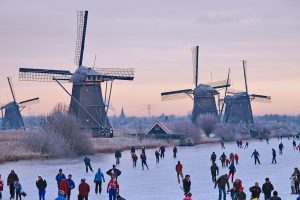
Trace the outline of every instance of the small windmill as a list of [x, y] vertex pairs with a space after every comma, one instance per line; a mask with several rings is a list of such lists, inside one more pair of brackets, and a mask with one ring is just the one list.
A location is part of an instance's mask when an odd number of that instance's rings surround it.
[[223, 122], [226, 123], [239, 123], [241, 122], [247, 124], [252, 124], [254, 123], [252, 110], [251, 103], [253, 101], [264, 102], [268, 103], [272, 100], [270, 96], [255, 94], [249, 94], [248, 91], [246, 64], [247, 64], [245, 60], [243, 60], [243, 70], [244, 74], [245, 90], [244, 92], [233, 92], [229, 91], [224, 100], [225, 106], [225, 110], [223, 118]]
[[166, 92], [160, 93], [163, 101], [179, 99], [186, 98], [190, 98], [193, 100], [193, 104], [192, 119], [193, 123], [197, 123], [197, 119], [200, 114], [213, 114], [219, 117], [219, 113], [217, 107], [215, 95], [219, 95], [218, 89], [226, 88], [230, 86], [230, 82], [229, 77], [225, 80], [214, 82], [207, 84], [198, 84], [198, 68], [199, 48], [200, 47], [196, 46], [192, 48], [193, 56], [193, 72], [194, 72], [193, 76], [195, 87], [194, 89], [189, 89]]
[[[77, 68], [74, 73], [66, 70], [55, 70], [43, 69], [21, 68], [19, 70], [19, 79], [26, 81], [35, 81], [50, 82], [55, 80], [71, 98], [69, 110], [80, 120], [82, 128], [87, 128], [92, 130], [95, 136], [99, 136], [112, 137], [113, 131], [107, 116], [108, 110], [110, 107], [110, 103], [112, 87], [114, 80], [134, 80], [134, 69], [132, 68], [125, 69], [113, 68], [104, 68], [86, 67], [82, 65], [84, 49], [88, 15], [88, 11], [77, 11], [77, 35], [75, 57], [74, 62]], [[71, 93], [64, 88], [61, 82], [70, 82], [73, 84]], [[102, 94], [101, 83], [105, 83], [105, 89], [104, 94]]]
[[27, 106], [38, 103], [39, 102], [39, 98], [34, 98], [27, 100], [19, 102], [17, 102], [15, 93], [13, 87], [12, 81], [10, 77], [7, 77], [10, 89], [12, 95], [13, 101], [8, 103], [7, 104], [0, 107], [1, 112], [2, 116], [2, 128], [3, 130], [12, 129], [16, 129], [25, 128], [24, 122], [22, 117], [21, 115], [21, 111]]

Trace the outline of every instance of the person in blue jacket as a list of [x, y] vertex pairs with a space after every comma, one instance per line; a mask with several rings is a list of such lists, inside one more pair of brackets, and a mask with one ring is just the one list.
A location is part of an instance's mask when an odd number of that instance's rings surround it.
[[102, 191], [102, 181], [105, 182], [104, 174], [102, 173], [100, 168], [99, 167], [97, 174], [96, 172], [94, 180], [95, 186], [95, 192], [97, 195], [98, 191], [100, 195]]
[[56, 176], [57, 186], [62, 179], [66, 179], [66, 176], [63, 174], [62, 169], [59, 169], [59, 172]]
[[75, 187], [75, 184], [73, 180], [72, 181], [72, 176], [70, 173], [68, 176], [68, 179], [66, 179], [67, 183], [69, 186], [69, 191], [67, 197], [68, 200], [70, 200], [71, 193], [71, 189], [72, 191]]
[[61, 191], [59, 191], [58, 196], [58, 197], [54, 199], [56, 200], [68, 200], [64, 197], [64, 193], [61, 189]]

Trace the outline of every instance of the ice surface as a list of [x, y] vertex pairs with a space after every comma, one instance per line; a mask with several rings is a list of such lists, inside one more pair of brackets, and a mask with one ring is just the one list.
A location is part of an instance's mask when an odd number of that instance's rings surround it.
[[[122, 152], [121, 164], [119, 168], [122, 173], [119, 179], [121, 195], [128, 200], [180, 200], [184, 197], [178, 183], [175, 171], [175, 165], [179, 159], [183, 164], [183, 173], [191, 175], [192, 186], [191, 190], [194, 200], [216, 200], [218, 196], [218, 190], [213, 188], [209, 169], [210, 167], [210, 155], [214, 150], [219, 157], [223, 151], [219, 144], [207, 144], [191, 147], [178, 147], [178, 155], [177, 159], [172, 159], [172, 148], [166, 148], [166, 158], [161, 161], [157, 166], [155, 162], [154, 149], [147, 149], [146, 152], [148, 159], [149, 170], [142, 171], [140, 160], [136, 169], [132, 168], [131, 158], [129, 151]], [[269, 146], [266, 142], [252, 141], [249, 142], [249, 149], [238, 149], [235, 143], [225, 143], [226, 147], [225, 152], [227, 155], [232, 152], [239, 154], [240, 159], [240, 163], [237, 167], [236, 177], [241, 179], [247, 195], [248, 200], [250, 196], [249, 189], [257, 180], [262, 185], [266, 177], [269, 177], [275, 188], [279, 192], [279, 196], [284, 200], [289, 200], [296, 199], [296, 195], [290, 195], [290, 177], [295, 166], [300, 167], [300, 152], [292, 150], [292, 141], [286, 139], [282, 140], [285, 147], [283, 155], [277, 155], [277, 165], [271, 165], [272, 152], [271, 149], [275, 148], [278, 154], [278, 145], [280, 141], [276, 139], [271, 139]], [[86, 178], [91, 187], [90, 200], [100, 199], [107, 200], [106, 188], [100, 197], [94, 194], [94, 182], [93, 184], [94, 173], [85, 174], [85, 168], [82, 157], [73, 159], [42, 160], [11, 162], [0, 165], [0, 172], [5, 183], [7, 176], [11, 169], [14, 169], [19, 176], [21, 184], [28, 195], [25, 199], [32, 200], [38, 199], [38, 194], [35, 183], [38, 174], [41, 174], [47, 180], [48, 184], [46, 195], [46, 200], [55, 199], [56, 193], [56, 184], [55, 177], [59, 168], [62, 168], [65, 175], [72, 174], [77, 187], [73, 191], [71, 199], [76, 199], [78, 183], [82, 176]], [[99, 167], [106, 172], [114, 162], [114, 154], [109, 153], [105, 154], [97, 154], [90, 157], [92, 161], [92, 166], [95, 170]], [[260, 158], [262, 165], [254, 165], [254, 161], [250, 157], [255, 147], [261, 155]], [[228, 169], [220, 167], [220, 161], [216, 162], [220, 168], [221, 174], [228, 173]], [[7, 185], [4, 189], [4, 199], [8, 199], [9, 192]], [[109, 180], [108, 175], [105, 180]], [[227, 199], [231, 199], [228, 194]]]

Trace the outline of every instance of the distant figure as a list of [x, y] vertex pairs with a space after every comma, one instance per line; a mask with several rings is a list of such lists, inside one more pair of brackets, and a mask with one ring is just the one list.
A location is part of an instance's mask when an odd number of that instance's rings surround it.
[[112, 167], [113, 168], [109, 170], [105, 173], [111, 177], [115, 177], [116, 178], [121, 175], [121, 171], [119, 169], [118, 170], [114, 164]]
[[14, 185], [16, 181], [20, 180], [19, 179], [17, 175], [14, 171], [15, 170], [11, 170], [10, 174], [8, 176], [7, 180], [7, 184], [9, 187], [10, 195], [10, 199], [14, 199], [15, 195], [15, 185]]
[[225, 146], [223, 141], [221, 141], [221, 148], [224, 149], [225, 149]]
[[[280, 199], [282, 198], [278, 197], [278, 193], [279, 192], [275, 191], [274, 190], [273, 195], [270, 199], [271, 200], [282, 200]], [[298, 200], [299, 196], [297, 199]]]
[[160, 163], [159, 162], [160, 155], [158, 151], [155, 151], [156, 163]]
[[58, 193], [58, 197], [54, 200], [67, 200], [65, 197], [64, 191], [59, 191]]
[[179, 175], [181, 178], [182, 181], [183, 179], [183, 175], [182, 171], [183, 167], [181, 163], [180, 162], [179, 160], [175, 168], [177, 175], [178, 183], [180, 183], [180, 180]]
[[177, 151], [178, 151], [176, 146], [174, 146], [173, 151], [173, 158], [176, 158], [177, 156]]
[[261, 187], [260, 189], [259, 184], [258, 182], [255, 182], [255, 185], [250, 188], [249, 190], [251, 193], [251, 199], [259, 199], [261, 191]]
[[67, 182], [66, 179], [63, 178], [59, 183], [58, 188], [60, 190], [64, 192], [64, 196], [67, 198], [69, 190], [70, 190], [70, 187]]
[[224, 152], [223, 153], [220, 157], [221, 163], [222, 163], [222, 167], [225, 167], [226, 163], [225, 164], [226, 160], [226, 156]]
[[294, 139], [292, 143], [293, 145], [293, 149], [296, 150], [297, 150], [297, 148], [296, 141]]
[[47, 184], [46, 180], [43, 179], [41, 175], [38, 175], [38, 180], [36, 182], [36, 186], [38, 189], [39, 196], [39, 200], [45, 200], [45, 196]]
[[117, 167], [120, 163], [120, 159], [122, 155], [121, 152], [121, 151], [117, 150], [115, 153], [116, 165]]
[[146, 161], [147, 159], [146, 154], [142, 153], [141, 153], [140, 157], [142, 164], [142, 170], [144, 170], [144, 164], [146, 166], [149, 171], [149, 169]]
[[138, 156], [136, 154], [132, 154], [133, 168], [136, 168], [137, 160], [138, 160]]
[[212, 162], [212, 164], [215, 163], [217, 156], [214, 151], [211, 156], [211, 159], [210, 159]]
[[107, 186], [107, 192], [109, 195], [109, 200], [117, 200], [117, 195], [120, 191], [119, 192], [120, 188], [119, 185], [117, 181], [117, 179], [116, 179], [113, 177], [112, 177]]
[[2, 179], [1, 178], [1, 174], [0, 177], [0, 199], [2, 199], [2, 193], [4, 188], [4, 184]]
[[239, 143], [239, 148], [243, 148], [243, 141], [241, 139]]
[[276, 157], [276, 150], [274, 149], [272, 149], [272, 163], [270, 164], [277, 164]]
[[216, 181], [216, 178], [219, 174], [219, 169], [216, 163], [213, 163], [210, 169], [212, 178], [212, 180], [215, 184]]
[[226, 200], [226, 184], [227, 186], [228, 191], [230, 188], [229, 189], [229, 184], [227, 176], [227, 174], [223, 174], [225, 175], [220, 176], [215, 183], [214, 189], [215, 188], [218, 186], [219, 194], [219, 198], [217, 199], [221, 200], [222, 198], [222, 193], [223, 195], [223, 199]]
[[232, 161], [236, 158], [234, 158], [234, 154], [232, 153], [230, 153], [229, 157], [231, 162]]
[[79, 185], [78, 190], [79, 192], [78, 196], [78, 200], [88, 200], [88, 196], [90, 191], [90, 187], [89, 184], [87, 184], [85, 179], [83, 179], [85, 178], [81, 179], [81, 183]]
[[75, 187], [75, 184], [73, 180], [72, 181], [72, 176], [73, 175], [69, 174], [67, 180], [66, 179], [68, 186], [69, 184], [69, 190], [67, 196], [67, 200], [70, 200], [71, 194], [71, 189], [72, 191]]
[[236, 165], [238, 165], [239, 159], [239, 157], [237, 153], [235, 153], [234, 158], [236, 162]]
[[164, 158], [165, 148], [164, 146], [161, 146], [159, 150], [160, 152], [161, 159]]
[[105, 182], [105, 179], [103, 173], [102, 173], [100, 168], [98, 168], [98, 171], [95, 175], [94, 181], [95, 185], [95, 191], [96, 195], [97, 195], [98, 191], [100, 195], [102, 191], [102, 181]]
[[231, 181], [233, 184], [234, 175], [236, 171], [236, 169], [234, 165], [234, 160], [232, 160], [230, 165], [229, 168], [229, 172], [228, 179], [230, 179], [231, 174], [232, 176], [232, 181]]
[[135, 154], [135, 148], [136, 147], [132, 146], [130, 152], [132, 153], [130, 154]]
[[88, 173], [88, 167], [90, 170], [91, 171], [93, 172], [93, 170], [91, 166], [91, 162], [90, 158], [89, 158], [86, 156], [85, 155], [84, 161], [86, 168], [86, 173]]
[[268, 145], [269, 143], [269, 138], [266, 138], [266, 141]]
[[249, 143], [247, 141], [244, 148], [244, 149], [248, 148]]
[[191, 184], [190, 175], [186, 175], [184, 179], [183, 180], [183, 187], [184, 193], [186, 196], [189, 192], [190, 193], [191, 188]]
[[265, 200], [269, 200], [271, 198], [271, 194], [274, 189], [273, 185], [272, 184], [269, 179], [270, 178], [266, 178], [265, 181], [265, 182], [262, 186], [262, 191], [264, 194], [264, 196]]
[[66, 177], [63, 173], [62, 169], [59, 169], [59, 172], [56, 176], [57, 185], [59, 185], [59, 183], [62, 179], [66, 179]]
[[257, 149], [255, 149], [251, 156], [251, 159], [254, 155], [255, 162], [255, 166], [257, 162], [261, 165], [260, 161], [259, 160], [259, 156], [260, 156], [258, 152], [255, 150]]
[[282, 141], [279, 145], [279, 153], [282, 154], [282, 151], [284, 147], [282, 143]]
[[142, 153], [146, 154], [145, 149], [145, 147], [142, 147]]

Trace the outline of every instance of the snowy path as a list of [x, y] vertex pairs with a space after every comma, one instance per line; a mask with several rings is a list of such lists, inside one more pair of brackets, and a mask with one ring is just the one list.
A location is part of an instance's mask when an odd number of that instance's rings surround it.
[[[179, 159], [183, 164], [183, 173], [191, 175], [193, 200], [216, 200], [218, 195], [218, 191], [214, 190], [209, 170], [210, 166], [210, 155], [214, 150], [219, 157], [223, 151], [219, 144], [208, 144], [191, 147], [178, 147], [178, 156], [176, 160], [172, 158], [171, 148], [167, 148], [166, 154], [166, 158], [157, 165], [155, 164], [154, 149], [150, 149], [146, 150], [150, 170], [141, 171], [140, 159], [136, 169], [133, 169], [129, 151], [122, 152], [121, 164], [119, 169], [123, 172], [119, 179], [121, 194], [128, 200], [181, 200], [183, 197], [183, 193], [179, 187], [174, 167]], [[266, 142], [250, 141], [249, 145], [249, 149], [238, 149], [235, 143], [226, 143], [225, 154], [238, 153], [240, 158], [240, 163], [237, 167], [236, 177], [240, 178], [243, 182], [248, 200], [250, 196], [249, 189], [257, 180], [262, 185], [264, 181], [265, 177], [269, 177], [275, 188], [279, 193], [283, 200], [293, 200], [297, 197], [290, 195], [290, 177], [295, 166], [300, 167], [300, 152], [292, 150], [292, 141], [286, 139], [282, 140], [285, 147], [283, 155], [277, 155], [277, 165], [271, 165], [272, 148], [276, 149], [277, 153], [279, 141], [273, 138], [268, 146]], [[100, 199], [107, 200], [108, 196], [105, 192], [100, 196], [95, 196], [93, 179], [94, 173], [85, 174], [85, 168], [81, 157], [74, 159], [41, 160], [12, 162], [0, 165], [0, 172], [5, 183], [8, 174], [13, 168], [18, 175], [25, 191], [28, 195], [26, 199], [33, 200], [38, 199], [38, 194], [35, 185], [36, 178], [38, 174], [42, 174], [48, 183], [46, 199], [55, 199], [56, 195], [56, 187], [55, 176], [59, 168], [62, 168], [65, 174], [72, 174], [76, 184], [76, 190], [80, 179], [84, 176], [91, 187], [90, 200]], [[90, 157], [93, 162], [92, 165], [95, 171], [99, 166], [105, 172], [110, 169], [114, 161], [114, 154], [97, 154]], [[255, 166], [253, 161], [250, 157], [255, 147], [260, 154], [261, 166]], [[9, 192], [7, 186], [4, 189], [4, 199], [8, 199]], [[217, 163], [221, 170], [220, 174], [228, 173], [227, 169], [221, 169], [219, 160]], [[76, 199], [77, 191], [74, 191], [71, 199]], [[108, 175], [105, 180], [109, 180]], [[228, 195], [226, 199], [231, 199]], [[104, 187], [107, 187], [105, 182]]]

